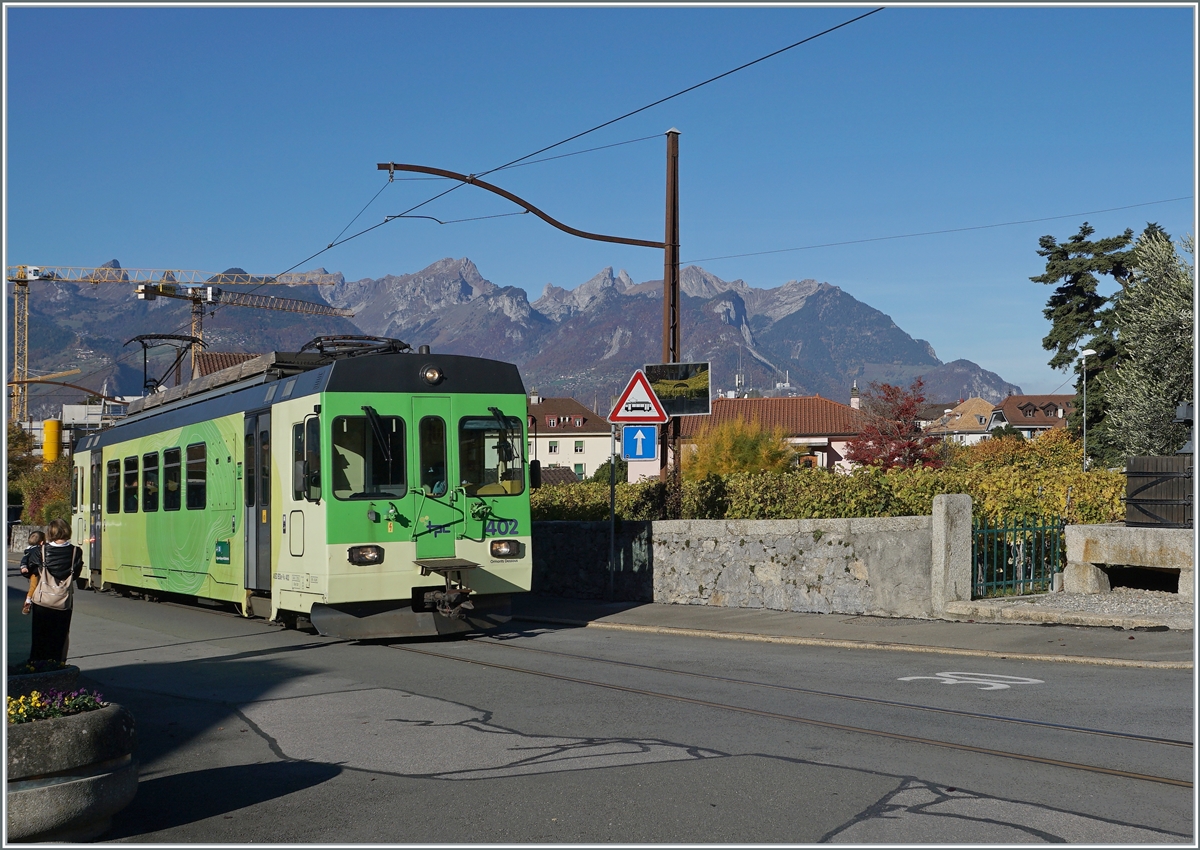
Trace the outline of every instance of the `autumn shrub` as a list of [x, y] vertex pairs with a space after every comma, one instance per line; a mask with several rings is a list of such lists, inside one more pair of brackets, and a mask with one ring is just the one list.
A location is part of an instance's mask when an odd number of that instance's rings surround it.
[[[22, 494], [24, 507], [22, 518], [27, 524], [45, 525], [53, 518], [70, 519], [70, 502], [72, 463], [69, 457], [63, 456], [52, 463], [32, 468], [13, 483]], [[55, 516], [47, 516], [47, 508], [51, 508]]]
[[683, 465], [683, 478], [688, 481], [700, 481], [710, 474], [723, 475], [740, 472], [764, 472], [785, 470], [791, 465], [796, 451], [787, 441], [781, 425], [769, 431], [757, 420], [729, 419], [714, 424], [707, 421], [701, 426], [688, 450], [682, 453]]

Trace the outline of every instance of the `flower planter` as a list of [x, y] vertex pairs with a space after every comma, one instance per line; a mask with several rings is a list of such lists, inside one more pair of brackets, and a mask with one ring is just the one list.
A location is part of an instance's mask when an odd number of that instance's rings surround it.
[[16, 698], [23, 696], [29, 696], [34, 690], [44, 693], [50, 690], [56, 690], [66, 692], [73, 690], [80, 671], [78, 667], [73, 665], [67, 665], [63, 669], [36, 673], [25, 673], [7, 676], [7, 695]]
[[114, 703], [100, 709], [63, 717], [11, 724], [7, 728], [7, 837], [9, 841], [87, 841], [97, 837], [110, 827], [111, 816], [128, 805], [136, 794], [138, 777], [133, 752], [137, 744], [133, 718], [127, 709]]

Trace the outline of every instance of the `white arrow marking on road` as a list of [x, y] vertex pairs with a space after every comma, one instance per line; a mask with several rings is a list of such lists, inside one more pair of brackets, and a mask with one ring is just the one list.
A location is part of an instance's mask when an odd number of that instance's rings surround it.
[[992, 690], [1007, 689], [1013, 684], [1042, 684], [1043, 680], [1030, 678], [981, 673], [957, 672], [944, 672], [931, 676], [914, 676], [898, 678], [899, 681], [909, 681], [921, 679], [931, 679], [939, 681], [943, 684], [971, 683], [980, 685], [979, 689]]

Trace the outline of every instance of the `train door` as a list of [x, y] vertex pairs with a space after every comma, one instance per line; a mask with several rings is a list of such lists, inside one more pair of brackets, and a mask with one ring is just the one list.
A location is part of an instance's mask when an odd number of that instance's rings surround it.
[[103, 486], [102, 463], [102, 452], [95, 448], [91, 453], [88, 503], [89, 507], [89, 569], [92, 586], [98, 588], [102, 586], [102, 563], [101, 559], [102, 541], [102, 494]]
[[271, 415], [269, 411], [246, 413], [244, 424], [244, 463], [243, 482], [245, 510], [244, 526], [245, 542], [245, 585], [247, 589], [269, 591], [271, 586]]
[[417, 433], [417, 456], [416, 481], [412, 481], [417, 499], [417, 515], [414, 536], [417, 559], [454, 557], [456, 553], [455, 541], [464, 519], [464, 505], [455, 487], [457, 481], [449, 450], [452, 438], [449, 397], [414, 397], [413, 402], [413, 419]]

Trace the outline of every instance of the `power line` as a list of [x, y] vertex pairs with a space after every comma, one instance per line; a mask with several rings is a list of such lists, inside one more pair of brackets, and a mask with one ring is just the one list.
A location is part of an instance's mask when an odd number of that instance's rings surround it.
[[[649, 109], [800, 46], [884, 10], [879, 7], [770, 53], [624, 114], [523, 156], [473, 176], [480, 177], [515, 166], [524, 161], [640, 113]], [[279, 274], [284, 274], [313, 259], [326, 251], [363, 235], [396, 218], [401, 218], [459, 188], [464, 184], [459, 183], [449, 189], [422, 202], [383, 222], [359, 232], [343, 240], [332, 243], [322, 250], [295, 264]]]
[[848, 245], [969, 231], [1004, 227], [1084, 216], [1192, 199], [1192, 195], [1175, 198], [1076, 213], [992, 224], [895, 235], [825, 243], [789, 248], [685, 260], [681, 263], [694, 263], [725, 259], [738, 258]]
[[[504, 164], [485, 171], [475, 176], [482, 176], [516, 166], [526, 160], [609, 126], [728, 76], [786, 52], [884, 10], [879, 7], [758, 58], [605, 122]], [[460, 182], [445, 191], [437, 194], [397, 215], [391, 216], [342, 240], [341, 235], [374, 201], [383, 190], [381, 189], [329, 245], [294, 264], [279, 275], [285, 274], [314, 259], [327, 251], [368, 233], [395, 219], [407, 217], [412, 212], [462, 187]], [[117, 357], [112, 366], [118, 365], [126, 357]], [[616, 144], [623, 144], [646, 140], [642, 138]], [[84, 377], [96, 376], [101, 370], [97, 370]], [[209, 314], [214, 315], [221, 305], [217, 305]], [[597, 150], [617, 145], [611, 145], [591, 150]], [[262, 284], [248, 291], [253, 292]], [[190, 326], [183, 325], [177, 331]], [[552, 157], [542, 161], [558, 158]]]

